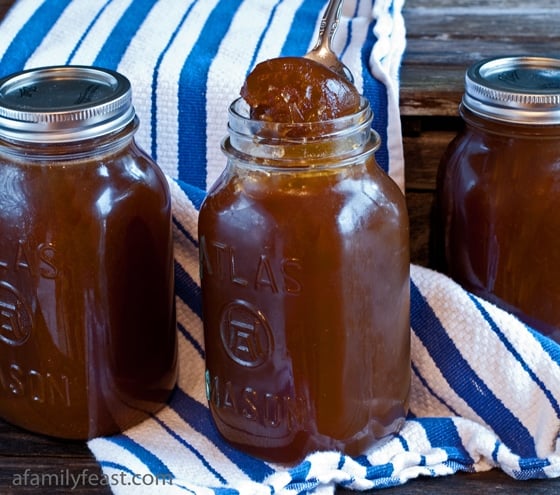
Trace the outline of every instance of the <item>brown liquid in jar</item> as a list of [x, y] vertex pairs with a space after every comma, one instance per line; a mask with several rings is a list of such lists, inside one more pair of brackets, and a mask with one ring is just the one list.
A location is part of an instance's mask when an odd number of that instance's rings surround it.
[[[280, 169], [273, 150], [267, 158], [246, 164], [231, 148], [229, 166], [209, 192], [200, 212], [199, 224], [208, 399], [213, 418], [221, 434], [236, 447], [259, 457], [280, 462], [295, 462], [314, 450], [335, 449], [357, 456], [380, 439], [400, 429], [407, 411], [410, 374], [408, 220], [403, 196], [397, 185], [378, 167], [371, 153], [349, 165], [331, 166], [336, 147], [327, 139], [312, 148], [312, 159], [293, 143], [275, 147], [284, 156]], [[314, 139], [331, 126], [332, 120], [301, 128], [266, 127], [264, 143], [268, 145], [278, 138], [300, 135]]]
[[560, 127], [510, 124], [482, 119], [463, 107], [462, 114], [467, 123], [465, 130], [451, 143], [443, 157], [439, 175], [440, 205], [448, 273], [470, 291], [482, 296], [510, 311], [542, 332], [560, 341], [560, 204], [558, 197], [560, 182], [557, 169], [560, 163]]
[[30, 158], [8, 146], [0, 154], [0, 309], [0, 414], [6, 420], [33, 431], [65, 438], [84, 439], [116, 432], [138, 422], [163, 406], [174, 385], [176, 377], [176, 342], [173, 293], [170, 205], [164, 176], [133, 143], [123, 144], [121, 138], [114, 146], [101, 139], [86, 145], [49, 145], [44, 148], [29, 145]]

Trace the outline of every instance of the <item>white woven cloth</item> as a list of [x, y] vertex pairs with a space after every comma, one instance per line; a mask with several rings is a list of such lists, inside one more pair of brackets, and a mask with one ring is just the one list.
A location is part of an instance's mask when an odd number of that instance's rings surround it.
[[[460, 471], [482, 471], [497, 467], [516, 479], [560, 477], [560, 347], [531, 330], [510, 315], [469, 294], [441, 274], [416, 266], [411, 267], [412, 394], [410, 415], [401, 433], [364, 456], [353, 458], [334, 452], [315, 453], [291, 469], [257, 460], [231, 448], [217, 435], [207, 407], [204, 382], [204, 356], [196, 231], [198, 211], [206, 190], [226, 164], [218, 145], [226, 131], [227, 105], [235, 98], [246, 75], [257, 62], [274, 56], [303, 54], [312, 45], [326, 0], [18, 0], [0, 27], [0, 76], [31, 67], [60, 64], [96, 65], [119, 70], [132, 81], [136, 109], [142, 122], [136, 140], [156, 159], [168, 176], [173, 198], [180, 371], [179, 383], [168, 405], [158, 414], [120, 435], [88, 442], [115, 495], [228, 494], [333, 494], [337, 485], [357, 490], [399, 485], [414, 477], [447, 475]], [[384, 142], [377, 155], [378, 162], [402, 187], [404, 172], [398, 108], [398, 72], [405, 45], [405, 28], [402, 16], [403, 0], [346, 0], [334, 48], [353, 72], [358, 89], [370, 100], [375, 114], [374, 126]]]
[[[258, 62], [272, 57], [303, 54], [313, 46], [327, 0], [17, 0], [0, 27], [0, 77], [26, 68], [60, 64], [94, 65], [118, 70], [132, 81], [135, 107], [142, 123], [137, 135], [138, 143], [150, 153], [166, 173], [191, 185], [205, 189], [214, 182], [225, 164], [219, 145], [226, 131], [227, 107], [236, 98], [247, 74]], [[357, 88], [369, 98], [376, 113], [374, 125], [385, 143], [378, 154], [379, 163], [402, 185], [403, 181], [402, 152], [398, 106], [398, 70], [405, 45], [405, 32], [401, 11], [403, 0], [346, 0], [333, 47], [353, 72]]]
[[[127, 472], [126, 482], [131, 482], [133, 474], [147, 475], [147, 484], [139, 487], [118, 483], [112, 487], [117, 494], [151, 494], [159, 475], [158, 493], [162, 495], [183, 493], [272, 494], [333, 494], [336, 486], [359, 490], [396, 486], [419, 476], [441, 476], [461, 471], [472, 472], [500, 468], [515, 479], [560, 477], [560, 447], [557, 443], [560, 421], [560, 346], [519, 322], [515, 317], [466, 292], [448, 278], [434, 271], [413, 265], [411, 271], [412, 390], [410, 415], [403, 430], [390, 441], [359, 458], [352, 458], [336, 452], [322, 452], [311, 455], [300, 464], [290, 469], [257, 460], [232, 449], [218, 435], [212, 423], [206, 403], [204, 379], [204, 352], [200, 305], [196, 232], [198, 198], [190, 187], [183, 190], [175, 180], [169, 179], [174, 198], [177, 293], [181, 367], [179, 385], [168, 406], [154, 417], [118, 436], [91, 440], [89, 445], [109, 479]], [[168, 478], [171, 484], [160, 484]]]

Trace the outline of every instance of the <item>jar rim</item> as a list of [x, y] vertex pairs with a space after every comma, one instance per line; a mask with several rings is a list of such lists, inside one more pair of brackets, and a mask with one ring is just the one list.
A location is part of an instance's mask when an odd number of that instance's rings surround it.
[[237, 158], [242, 163], [253, 166], [264, 166], [268, 169], [289, 170], [305, 170], [345, 166], [358, 158], [370, 156], [378, 149], [381, 141], [379, 134], [372, 128], [373, 112], [367, 99], [362, 96], [360, 109], [356, 113], [333, 119], [313, 122], [295, 123], [285, 123], [254, 119], [250, 118], [250, 107], [243, 98], [234, 99], [229, 108], [228, 135], [222, 142], [222, 151], [229, 157]]
[[33, 68], [9, 75], [0, 80], [0, 138], [23, 142], [54, 143], [72, 142], [102, 136], [122, 129], [135, 119], [135, 111], [132, 103], [131, 84], [125, 76], [115, 71], [103, 68], [77, 65], [63, 65]]
[[250, 108], [248, 103], [240, 96], [232, 102], [228, 109], [229, 117], [228, 130], [238, 132], [242, 129], [254, 136], [266, 136], [267, 142], [271, 142], [275, 139], [280, 139], [284, 142], [308, 142], [314, 140], [326, 140], [363, 124], [371, 125], [374, 115], [369, 102], [365, 97], [361, 97], [360, 107], [356, 113], [332, 119], [310, 122], [278, 122], [256, 119], [252, 119], [249, 114]]

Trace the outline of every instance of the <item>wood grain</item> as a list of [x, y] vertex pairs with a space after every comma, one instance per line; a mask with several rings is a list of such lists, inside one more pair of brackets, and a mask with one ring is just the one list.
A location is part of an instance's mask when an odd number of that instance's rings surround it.
[[411, 221], [411, 260], [420, 265], [436, 267], [441, 265], [441, 260], [429, 243], [433, 227], [430, 205], [434, 203], [437, 168], [443, 151], [461, 125], [458, 108], [464, 89], [464, 75], [469, 66], [482, 58], [505, 55], [528, 55], [557, 56], [560, 51], [560, 0], [541, 0], [529, 2], [513, 0], [406, 0], [403, 11], [407, 33], [407, 43], [400, 74], [400, 105], [405, 157], [406, 191]]
[[[560, 0], [541, 0], [528, 2], [524, 0], [407, 0], [403, 10], [407, 29], [407, 44], [401, 71], [401, 108], [406, 177], [407, 200], [411, 222], [411, 255], [413, 262], [427, 266], [437, 263], [437, 256], [430, 247], [432, 206], [434, 201], [437, 169], [441, 155], [462, 124], [456, 112], [463, 92], [464, 72], [471, 63], [488, 56], [511, 54], [526, 54], [557, 55], [560, 51]], [[60, 441], [28, 433], [0, 421], [0, 495], [24, 494], [41, 495], [46, 493], [60, 495], [68, 493], [106, 495], [111, 493], [110, 488], [82, 483], [72, 491], [66, 486], [13, 486], [14, 476], [30, 469], [39, 474], [57, 474], [67, 469], [76, 476], [83, 472], [101, 474], [100, 468], [84, 443]], [[484, 473], [458, 475], [440, 478], [423, 478], [409, 482], [404, 486], [368, 492], [392, 495], [423, 495], [427, 494], [484, 495], [491, 493], [526, 495], [550, 495], [560, 493], [560, 480], [515, 481], [500, 471], [494, 470]], [[0, 18], [4, 15], [14, 0], [0, 0]], [[339, 494], [356, 493], [340, 489]]]
[[468, 66], [483, 58], [501, 55], [528, 55], [556, 56], [560, 51], [560, 4], [559, 0], [523, 2], [512, 0], [487, 1], [477, 0], [446, 1], [407, 0], [403, 10], [407, 32], [407, 44], [401, 71], [401, 115], [456, 115], [457, 105], [463, 90], [464, 73]]

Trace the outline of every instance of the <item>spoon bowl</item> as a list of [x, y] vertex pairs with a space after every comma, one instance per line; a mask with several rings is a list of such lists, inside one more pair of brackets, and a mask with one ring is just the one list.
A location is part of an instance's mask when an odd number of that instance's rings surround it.
[[353, 82], [353, 75], [347, 66], [341, 62], [332, 49], [332, 42], [335, 33], [338, 27], [342, 8], [343, 0], [330, 0], [327, 6], [323, 17], [321, 23], [316, 44], [304, 57], [320, 63], [326, 66], [335, 72], [345, 77], [351, 82]]

